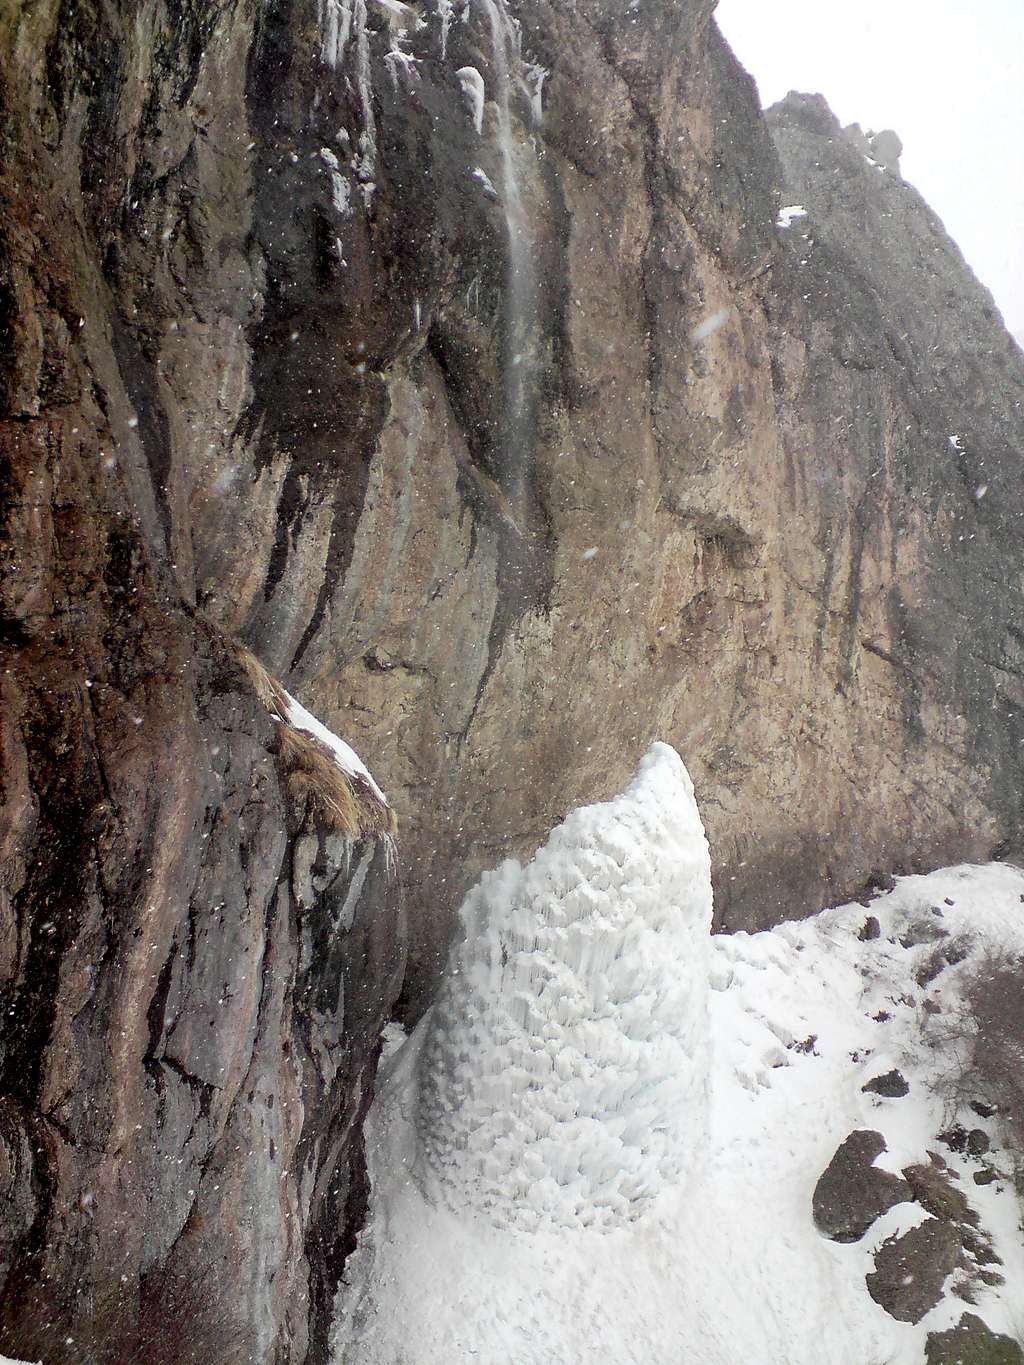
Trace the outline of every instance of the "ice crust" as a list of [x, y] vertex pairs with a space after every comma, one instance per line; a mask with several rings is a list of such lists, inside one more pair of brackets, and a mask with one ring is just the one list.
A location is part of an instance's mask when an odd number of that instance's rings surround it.
[[637, 1218], [666, 1184], [680, 1182], [706, 1123], [707, 986], [711, 896], [709, 852], [687, 771], [672, 748], [655, 743], [626, 792], [616, 800], [574, 811], [525, 868], [511, 860], [483, 878], [461, 908], [462, 933], [425, 1031], [420, 1069], [419, 1143], [432, 1187], [451, 1208], [472, 1208], [499, 1224], [609, 1228]]

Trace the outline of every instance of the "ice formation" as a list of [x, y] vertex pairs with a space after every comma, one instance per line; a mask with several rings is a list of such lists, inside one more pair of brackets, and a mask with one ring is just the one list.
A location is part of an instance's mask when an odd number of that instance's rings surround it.
[[350, 213], [350, 188], [348, 183], [340, 173], [340, 164], [336, 155], [328, 148], [321, 148], [320, 157], [326, 168], [330, 178], [333, 207], [340, 216], [345, 217]]
[[777, 227], [784, 229], [790, 227], [795, 220], [807, 216], [807, 210], [801, 205], [792, 205], [780, 208], [776, 222]]
[[[380, 57], [395, 91], [415, 88], [420, 60], [409, 47], [411, 36], [437, 21], [442, 61], [446, 59], [449, 34], [456, 12], [455, 0], [437, 0], [435, 10], [426, 17], [404, 0], [317, 0], [320, 58], [334, 84], [341, 82], [358, 96], [358, 136], [339, 128], [337, 135], [348, 156], [347, 168], [361, 189], [364, 208], [370, 212], [378, 180], [378, 134], [374, 104], [372, 40], [382, 38], [387, 45]], [[523, 354], [534, 306], [534, 285], [529, 227], [520, 192], [511, 111], [511, 92], [518, 89], [529, 99], [534, 123], [541, 121], [542, 87], [548, 71], [541, 66], [522, 62], [520, 26], [510, 14], [504, 0], [476, 0], [490, 30], [495, 81], [496, 133], [502, 169], [503, 198], [509, 242], [509, 353]], [[505, 365], [509, 417], [505, 442], [516, 454], [525, 424], [525, 381], [512, 365]], [[463, 66], [454, 73], [477, 133], [482, 133], [485, 98], [484, 78], [474, 66]], [[352, 195], [342, 162], [328, 149], [320, 152], [330, 178], [332, 207], [340, 217], [350, 216]], [[368, 4], [388, 16], [384, 33], [368, 23]], [[457, 16], [464, 20], [470, 12], [470, 0], [462, 0]], [[344, 244], [337, 238], [337, 259], [345, 265]]]
[[[684, 1182], [667, 1188], [643, 1217], [596, 1231], [538, 1218], [534, 1226], [494, 1222], [496, 1208], [456, 1207], [424, 1189], [417, 1080], [424, 1050], [434, 1048], [433, 1023], [426, 1023], [385, 1062], [366, 1134], [373, 1189], [370, 1216], [350, 1259], [333, 1342], [333, 1365], [568, 1365], [599, 1360], [603, 1365], [850, 1365], [862, 1362], [921, 1365], [928, 1333], [948, 1329], [966, 1308], [954, 1289], [917, 1325], [892, 1318], [866, 1291], [876, 1249], [927, 1216], [919, 1203], [900, 1203], [881, 1216], [860, 1241], [841, 1245], [824, 1239], [810, 1217], [815, 1184], [841, 1142], [856, 1128], [882, 1131], [889, 1151], [877, 1163], [895, 1174], [938, 1149], [992, 1241], [1004, 1282], [975, 1286], [972, 1309], [995, 1331], [1018, 1336], [1024, 1260], [1020, 1205], [1010, 1181], [975, 1182], [980, 1160], [936, 1140], [951, 1121], [943, 1077], [961, 1074], [957, 1041], [940, 1042], [945, 1022], [962, 1017], [962, 990], [988, 952], [1024, 954], [1024, 871], [1001, 863], [906, 878], [870, 906], [878, 936], [865, 939], [866, 909], [855, 903], [757, 934], [721, 934], [708, 941], [711, 1039], [701, 1061], [710, 1074], [709, 1103]], [[660, 974], [694, 980], [704, 955], [694, 923], [692, 941], [659, 958]], [[466, 1025], [445, 1049], [453, 1075], [468, 1075], [467, 1047], [488, 1048], [495, 1029]], [[454, 967], [471, 966], [480, 981], [511, 971], [490, 936], [475, 955], [460, 947]], [[991, 1137], [990, 1162], [1003, 1164], [999, 1123], [969, 1108], [959, 1119]], [[898, 1065], [910, 1088], [901, 1098], [884, 1098], [864, 1085]], [[930, 977], [938, 941], [921, 934], [921, 925], [940, 927], [957, 951], [937, 978]], [[461, 987], [466, 1007], [493, 998], [488, 990]], [[521, 889], [537, 875], [529, 867], [508, 880]], [[562, 843], [557, 835], [540, 857], [543, 866]], [[528, 1091], [522, 1112], [527, 1118], [540, 1112]], [[569, 861], [580, 869], [602, 859], [581, 855]], [[620, 810], [625, 799], [592, 810]], [[501, 872], [486, 883], [496, 896]], [[472, 901], [482, 909], [484, 886]]]
[[351, 27], [351, 0], [319, 0], [319, 21], [321, 33], [321, 53], [323, 62], [332, 69], [336, 69], [342, 60], [347, 45]]
[[500, 160], [502, 201], [505, 214], [508, 252], [503, 373], [504, 410], [501, 465], [504, 489], [514, 508], [518, 508], [530, 459], [529, 444], [531, 430], [533, 381], [528, 360], [536, 314], [537, 286], [531, 225], [523, 199], [517, 160], [518, 148], [513, 127], [512, 94], [524, 84], [520, 26], [510, 15], [502, 0], [480, 0], [490, 26], [496, 114], [495, 128]]
[[482, 132], [482, 127], [485, 97], [485, 88], [483, 79], [479, 71], [475, 67], [467, 66], [457, 70], [456, 75], [471, 112], [475, 129], [478, 135]]
[[429, 1188], [454, 1209], [471, 1208], [500, 1224], [609, 1228], [637, 1218], [664, 1186], [681, 1181], [706, 1123], [707, 977], [711, 899], [709, 852], [688, 775], [674, 749], [657, 743], [644, 759], [634, 782], [620, 798], [572, 812], [526, 868], [511, 860], [483, 878], [462, 906], [462, 940], [452, 952], [444, 984], [427, 1025], [420, 1058], [419, 1141]]

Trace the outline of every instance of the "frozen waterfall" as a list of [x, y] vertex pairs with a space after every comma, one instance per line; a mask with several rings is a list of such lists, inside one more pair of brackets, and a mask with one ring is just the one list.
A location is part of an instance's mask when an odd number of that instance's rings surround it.
[[708, 935], [711, 915], [710, 856], [688, 776], [674, 749], [656, 743], [623, 796], [573, 812], [525, 868], [511, 861], [485, 876], [462, 906], [462, 941], [453, 949], [442, 990], [427, 1022], [420, 1060], [419, 1141], [430, 1184], [452, 1208], [473, 1208], [499, 1224], [611, 1227], [639, 1216], [662, 1188], [682, 1178], [705, 1124]]
[[499, 479], [515, 511], [521, 508], [528, 462], [528, 446], [532, 425], [532, 403], [531, 354], [536, 311], [536, 281], [529, 218], [522, 198], [512, 117], [512, 84], [523, 85], [520, 30], [501, 0], [481, 0], [491, 31], [493, 70], [495, 84], [496, 132], [501, 168], [501, 194], [508, 240], [505, 335], [503, 363], [504, 428]]

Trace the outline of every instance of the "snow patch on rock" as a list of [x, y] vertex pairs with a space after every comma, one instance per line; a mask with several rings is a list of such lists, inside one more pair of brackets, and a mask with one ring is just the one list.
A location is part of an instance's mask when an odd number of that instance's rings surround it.
[[314, 737], [331, 753], [340, 769], [349, 777], [355, 776], [363, 779], [382, 803], [387, 804], [387, 798], [373, 777], [370, 771], [352, 748], [324, 725], [295, 699], [292, 695], [282, 688], [281, 692], [286, 701], [282, 709], [282, 719], [289, 725]]
[[807, 211], [801, 204], [782, 207], [779, 211], [776, 222], [776, 226], [782, 229], [790, 227], [795, 220], [807, 216]]

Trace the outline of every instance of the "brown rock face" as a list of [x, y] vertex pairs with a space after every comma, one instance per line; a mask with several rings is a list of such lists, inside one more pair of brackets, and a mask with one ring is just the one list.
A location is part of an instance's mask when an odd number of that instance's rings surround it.
[[[0, 446], [3, 870], [0, 888], [0, 1178], [7, 1192], [0, 1255], [7, 1351], [44, 1349], [9, 1335], [14, 1319], [99, 1331], [98, 1306], [123, 1296], [126, 1312], [93, 1354], [130, 1360], [138, 1315], [163, 1284], [201, 1284], [238, 1319], [239, 1348], [264, 1361], [322, 1358], [325, 1311], [359, 1194], [358, 1122], [381, 1025], [398, 984], [399, 910], [378, 849], [329, 837], [289, 795], [268, 718], [225, 641], [237, 638], [364, 756], [398, 806], [413, 955], [403, 1006], [411, 1017], [425, 1005], [461, 893], [485, 864], [531, 851], [572, 805], [617, 791], [652, 738], [673, 742], [691, 767], [713, 847], [721, 923], [754, 927], [855, 889], [871, 872], [984, 853], [1019, 836], [1024, 656], [1019, 539], [1022, 364], [986, 298], [912, 189], [872, 165], [817, 105], [774, 115], [781, 165], [753, 92], [710, 21], [711, 0], [520, 4], [524, 56], [548, 69], [539, 126], [500, 7], [367, 6], [365, 0], [37, 2], [0, 7]], [[486, 86], [480, 136], [456, 71], [470, 65]], [[775, 228], [781, 186], [810, 216]], [[510, 173], [526, 236], [509, 235]]]
[[[365, 1193], [360, 1130], [376, 1060], [379, 1033], [402, 978], [399, 889], [382, 843], [347, 839], [318, 817], [274, 752], [280, 734], [223, 632], [197, 615], [190, 501], [207, 473], [210, 447], [237, 421], [248, 390], [240, 329], [249, 305], [247, 190], [231, 162], [247, 44], [226, 8], [199, 6], [174, 20], [155, 7], [119, 22], [107, 8], [6, 7], [0, 19], [4, 164], [0, 285], [4, 419], [0, 426], [0, 759], [0, 1354], [87, 1362], [324, 1359], [330, 1304]], [[166, 236], [150, 193], [157, 183], [193, 216]], [[219, 55], [197, 76], [207, 11], [223, 24]]]

